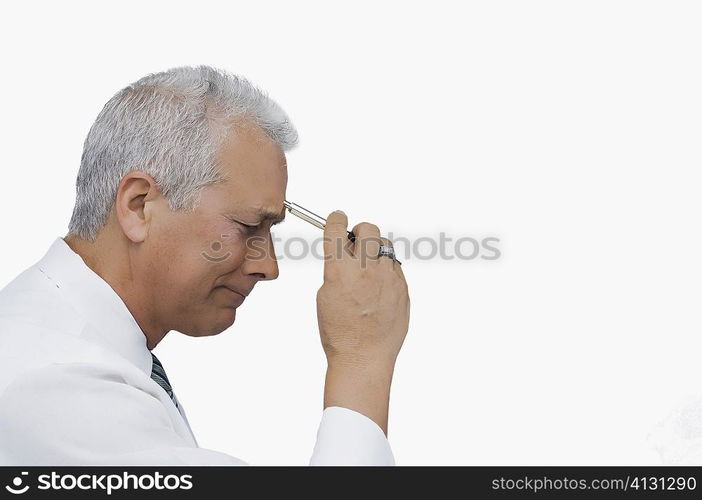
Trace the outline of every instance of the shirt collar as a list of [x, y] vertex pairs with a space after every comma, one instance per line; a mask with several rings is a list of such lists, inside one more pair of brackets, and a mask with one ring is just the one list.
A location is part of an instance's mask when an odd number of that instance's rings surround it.
[[81, 257], [70, 248], [63, 238], [59, 237], [53, 243], [43, 258], [37, 263], [37, 267], [50, 279], [90, 326], [80, 335], [100, 344], [125, 358], [150, 376], [152, 368], [152, 357], [147, 345], [145, 335], [124, 302], [109, 284], [87, 266]]

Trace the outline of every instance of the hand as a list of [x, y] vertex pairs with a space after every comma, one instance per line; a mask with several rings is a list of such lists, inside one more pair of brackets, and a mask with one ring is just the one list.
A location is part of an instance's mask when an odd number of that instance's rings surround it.
[[379, 228], [371, 223], [360, 223], [353, 228], [355, 243], [348, 240], [346, 215], [338, 211], [330, 214], [325, 225], [324, 240], [325, 263], [324, 268], [324, 282], [317, 294], [317, 312], [321, 340], [328, 361], [327, 382], [325, 386], [325, 406], [342, 406], [356, 410], [372, 418], [385, 430], [387, 426], [387, 411], [390, 385], [395, 362], [408, 330], [410, 303], [407, 284], [400, 265], [391, 258], [378, 255], [380, 244], [392, 245], [387, 239], [381, 238]]
[[408, 330], [410, 303], [407, 284], [400, 265], [387, 256], [377, 256], [381, 244], [392, 245], [387, 239], [381, 238], [379, 228], [371, 223], [361, 223], [352, 228], [356, 238], [354, 243], [349, 240], [347, 234], [347, 216], [341, 212], [333, 212], [327, 220], [324, 235], [324, 282], [317, 294], [317, 310], [320, 335], [328, 361], [347, 365], [366, 366], [371, 363], [394, 364]]

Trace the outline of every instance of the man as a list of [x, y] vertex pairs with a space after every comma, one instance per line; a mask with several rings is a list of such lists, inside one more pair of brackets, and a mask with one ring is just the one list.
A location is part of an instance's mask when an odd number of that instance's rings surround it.
[[[283, 219], [287, 180], [286, 151], [297, 143], [297, 133], [280, 107], [244, 79], [205, 66], [177, 68], [143, 78], [118, 92], [103, 108], [86, 138], [77, 181], [77, 200], [66, 237], [56, 239], [42, 259], [22, 273], [0, 292], [0, 463], [14, 465], [117, 464], [245, 464], [240, 459], [199, 447], [163, 365], [151, 352], [170, 330], [197, 337], [220, 334], [234, 323], [237, 310], [259, 281], [276, 279], [279, 273], [269, 230]], [[379, 244], [390, 245], [374, 224], [362, 223], [354, 227], [355, 243], [348, 240], [346, 215], [339, 211], [330, 214], [324, 233], [324, 281], [317, 295], [318, 323], [328, 365], [325, 382], [324, 405], [311, 464], [394, 464], [386, 437], [389, 393], [395, 361], [408, 329], [409, 301], [407, 286], [399, 263], [379, 252]], [[207, 255], [214, 241], [221, 241], [218, 259]]]

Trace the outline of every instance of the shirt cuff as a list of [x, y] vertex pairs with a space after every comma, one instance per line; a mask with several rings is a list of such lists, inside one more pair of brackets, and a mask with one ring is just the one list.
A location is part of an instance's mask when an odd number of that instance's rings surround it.
[[388, 441], [382, 429], [372, 420], [362, 414], [346, 408], [333, 406], [324, 409], [310, 465], [384, 465], [388, 466], [395, 465], [393, 454]]

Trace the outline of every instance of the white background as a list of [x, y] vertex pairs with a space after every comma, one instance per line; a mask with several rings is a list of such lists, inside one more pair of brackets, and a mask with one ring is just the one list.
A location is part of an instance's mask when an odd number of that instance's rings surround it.
[[[395, 370], [388, 435], [399, 464], [645, 464], [660, 460], [646, 439], [652, 428], [682, 400], [702, 393], [700, 182], [702, 115], [702, 19], [699, 2], [591, 1], [576, 2], [264, 2], [25, 2], [3, 7], [0, 38], [3, 47], [1, 220], [3, 236], [0, 287], [41, 257], [56, 237], [65, 235], [74, 200], [75, 180], [85, 135], [104, 103], [119, 89], [146, 74], [181, 65], [209, 64], [247, 77], [280, 102], [300, 131], [301, 145], [290, 153], [288, 198], [324, 215], [340, 207], [354, 224], [366, 220], [402, 236], [497, 236], [503, 257], [496, 261], [404, 260], [412, 303], [410, 330]], [[307, 464], [321, 413], [325, 364], [317, 330], [314, 298], [322, 278], [322, 262], [282, 260], [279, 280], [260, 284], [239, 310], [235, 326], [215, 338], [194, 339], [172, 332], [157, 348], [201, 445], [228, 453], [254, 464]], [[291, 217], [274, 232], [280, 238], [320, 236], [315, 228]]]

